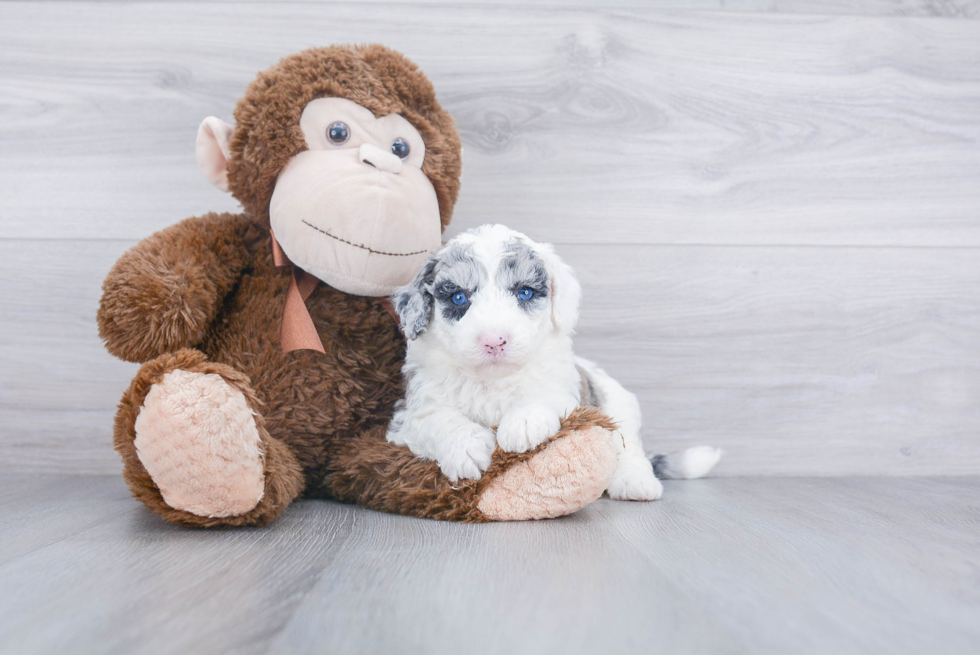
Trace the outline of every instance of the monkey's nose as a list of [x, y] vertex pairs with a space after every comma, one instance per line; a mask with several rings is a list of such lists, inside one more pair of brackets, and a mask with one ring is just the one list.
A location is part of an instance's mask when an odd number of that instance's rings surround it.
[[359, 157], [362, 162], [371, 165], [380, 170], [396, 174], [401, 172], [403, 164], [402, 160], [394, 154], [386, 151], [370, 143], [365, 143], [360, 146]]

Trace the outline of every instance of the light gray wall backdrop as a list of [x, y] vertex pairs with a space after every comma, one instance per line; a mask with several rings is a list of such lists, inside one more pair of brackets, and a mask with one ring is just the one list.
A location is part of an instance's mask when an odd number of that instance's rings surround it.
[[230, 122], [233, 105], [255, 73], [295, 50], [338, 42], [380, 42], [405, 52], [431, 76], [443, 104], [455, 115], [465, 144], [463, 191], [449, 235], [484, 222], [502, 222], [556, 246], [577, 271], [585, 288], [577, 349], [598, 361], [642, 398], [649, 447], [663, 451], [706, 442], [726, 449], [718, 475], [960, 474], [980, 472], [980, 23], [976, 2], [788, 0], [661, 2], [493, 4], [253, 2], [0, 2], [0, 464], [25, 470], [111, 473], [121, 469], [110, 442], [114, 406], [137, 367], [111, 359], [98, 340], [94, 318], [102, 279], [114, 261], [137, 240], [178, 220], [210, 210], [235, 210], [236, 202], [208, 185], [195, 166], [194, 143], [198, 123], [212, 113]]

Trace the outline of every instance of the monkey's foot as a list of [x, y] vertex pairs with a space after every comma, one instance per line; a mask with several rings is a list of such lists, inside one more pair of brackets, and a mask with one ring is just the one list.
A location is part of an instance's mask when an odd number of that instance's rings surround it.
[[616, 467], [616, 455], [608, 430], [597, 425], [569, 429], [567, 419], [559, 436], [542, 446], [529, 458], [513, 465], [492, 480], [480, 495], [477, 507], [489, 520], [505, 521], [552, 518], [573, 513], [599, 498], [609, 485]]
[[301, 468], [289, 447], [269, 435], [256, 408], [260, 404], [245, 375], [229, 366], [211, 362], [200, 351], [186, 349], [162, 355], [144, 364], [121, 400], [115, 423], [114, 444], [124, 461], [124, 477], [133, 495], [155, 513], [176, 524], [203, 527], [239, 525], [263, 525], [279, 516], [288, 504], [302, 492], [304, 481]]
[[239, 516], [253, 509], [264, 496], [263, 452], [261, 439], [253, 415], [243, 393], [230, 385], [219, 375], [177, 369], [165, 374], [160, 382], [153, 385], [135, 422], [137, 455], [158, 488], [165, 502], [173, 508], [205, 517]]

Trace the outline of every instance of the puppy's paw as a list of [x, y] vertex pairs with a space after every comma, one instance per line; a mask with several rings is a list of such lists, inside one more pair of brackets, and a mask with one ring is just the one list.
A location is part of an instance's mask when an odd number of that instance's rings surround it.
[[507, 452], [523, 453], [534, 448], [558, 432], [560, 425], [560, 416], [555, 412], [543, 406], [531, 406], [507, 413], [501, 420], [496, 433], [496, 440], [501, 449]]
[[619, 464], [616, 469], [607, 491], [611, 498], [618, 500], [650, 501], [659, 499], [662, 495], [663, 489], [662, 483], [656, 477], [649, 463], [645, 461], [629, 462]]
[[437, 461], [444, 475], [453, 482], [463, 479], [479, 479], [484, 471], [489, 467], [495, 446], [493, 430], [474, 424], [470, 427], [461, 428], [455, 433], [447, 438], [445, 451], [439, 456]]

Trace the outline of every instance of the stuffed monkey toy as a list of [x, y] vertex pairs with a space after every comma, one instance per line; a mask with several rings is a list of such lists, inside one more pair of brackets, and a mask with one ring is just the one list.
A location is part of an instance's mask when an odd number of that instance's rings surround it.
[[413, 278], [449, 223], [460, 185], [460, 140], [451, 117], [437, 102], [431, 84], [416, 66], [394, 51], [375, 45], [321, 47], [287, 57], [257, 77], [235, 108], [235, 127], [211, 116], [199, 127], [197, 161], [208, 179], [242, 203], [242, 214], [208, 214], [185, 220], [143, 240], [122, 256], [105, 279], [98, 317], [99, 332], [111, 354], [142, 365], [120, 403], [114, 426], [114, 444], [124, 463], [124, 477], [134, 497], [168, 521], [193, 527], [263, 525], [275, 519], [297, 497], [330, 498], [379, 510], [429, 518], [473, 522], [546, 518], [574, 512], [597, 498], [609, 484], [615, 464], [607, 417], [582, 407], [566, 417], [557, 436], [528, 453], [497, 453], [482, 479], [450, 483], [435, 464], [385, 441], [386, 426], [403, 391], [401, 372], [406, 345], [384, 296]]

